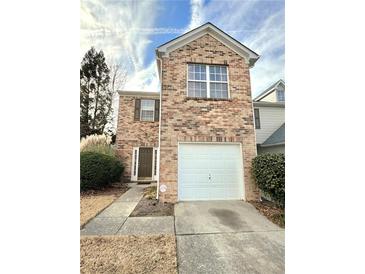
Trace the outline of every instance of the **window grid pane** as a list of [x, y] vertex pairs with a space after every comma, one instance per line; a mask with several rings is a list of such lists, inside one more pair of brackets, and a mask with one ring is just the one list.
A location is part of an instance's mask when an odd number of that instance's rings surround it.
[[198, 80], [198, 81], [202, 80], [206, 80], [206, 67], [205, 65], [189, 64], [188, 67], [188, 80]]
[[191, 97], [203, 97], [203, 98], [207, 97], [207, 86], [206, 82], [195, 82], [189, 81], [188, 84], [188, 96]]
[[210, 94], [211, 98], [228, 98], [228, 87], [226, 83], [210, 83]]

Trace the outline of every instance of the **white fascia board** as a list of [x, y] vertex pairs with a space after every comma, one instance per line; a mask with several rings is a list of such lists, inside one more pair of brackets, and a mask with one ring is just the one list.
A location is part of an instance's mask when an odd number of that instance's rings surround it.
[[158, 99], [160, 98], [160, 94], [159, 92], [155, 92], [139, 91], [127, 91], [121, 90], [117, 92], [121, 96], [134, 96], [146, 98], [154, 98]]

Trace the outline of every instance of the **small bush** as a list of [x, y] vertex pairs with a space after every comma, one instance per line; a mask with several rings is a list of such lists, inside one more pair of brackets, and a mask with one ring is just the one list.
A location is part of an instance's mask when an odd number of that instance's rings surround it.
[[254, 158], [252, 165], [253, 171], [253, 175], [260, 189], [271, 197], [273, 200], [275, 202], [282, 207], [285, 207], [285, 157], [283, 153], [273, 154], [269, 153], [258, 155], [258, 156]]
[[81, 190], [94, 189], [98, 189], [106, 186], [112, 183], [119, 181], [124, 169], [120, 161], [116, 157], [100, 153], [92, 152], [80, 152], [80, 184]]
[[111, 137], [104, 135], [99, 135], [93, 134], [95, 135], [90, 135], [82, 138], [80, 142], [80, 152], [85, 152], [87, 151], [100, 153], [112, 156], [116, 156], [116, 155], [115, 151], [111, 145], [112, 139]]

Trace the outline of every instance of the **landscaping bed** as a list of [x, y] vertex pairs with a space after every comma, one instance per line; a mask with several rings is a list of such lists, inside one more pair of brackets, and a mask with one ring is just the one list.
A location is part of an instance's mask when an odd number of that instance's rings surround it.
[[80, 272], [83, 273], [167, 273], [177, 273], [176, 244], [174, 235], [155, 235], [153, 236], [106, 236], [108, 237], [93, 236], [81, 237], [80, 242]]
[[159, 216], [173, 216], [174, 214], [174, 204], [168, 203], [163, 203], [156, 200], [156, 192], [157, 188], [156, 186], [152, 186], [150, 187], [146, 187], [144, 190], [144, 196], [135, 208], [133, 212], [132, 212], [130, 216], [133, 217], [138, 217]]
[[97, 190], [90, 190], [80, 193], [80, 227], [82, 228], [88, 221], [94, 217], [113, 202], [113, 201], [119, 197], [128, 190], [127, 186], [123, 184], [116, 184], [109, 187], [103, 189]]
[[263, 215], [269, 219], [269, 220], [282, 228], [285, 228], [285, 210], [279, 207], [272, 202], [262, 198], [261, 202], [250, 201], [251, 204]]

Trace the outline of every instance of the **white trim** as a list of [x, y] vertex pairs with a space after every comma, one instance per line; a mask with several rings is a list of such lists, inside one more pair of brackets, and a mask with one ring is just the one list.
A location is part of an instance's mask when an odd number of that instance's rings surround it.
[[158, 47], [156, 51], [163, 56], [168, 56], [170, 52], [183, 46], [197, 39], [206, 34], [210, 35], [238, 54], [244, 58], [251, 68], [260, 56], [253, 51], [234, 39], [212, 24], [211, 23], [207, 23], [167, 43]]
[[[206, 65], [206, 73], [207, 89], [207, 98], [210, 98], [210, 78], [209, 65]], [[227, 91], [227, 95], [228, 97], [228, 93]]]
[[[132, 160], [131, 177], [131, 181], [137, 181], [138, 179], [138, 167], [139, 151], [139, 147], [133, 147], [132, 152]], [[136, 170], [135, 171], [134, 166], [136, 166]], [[136, 151], [137, 153], [137, 154], [135, 153]], [[136, 163], [135, 165], [133, 164]], [[136, 154], [136, 158], [135, 156]]]
[[135, 96], [145, 98], [159, 98], [159, 92], [155, 92], [137, 91], [131, 91], [119, 90], [118, 93], [121, 96]]
[[241, 199], [246, 202], [245, 189], [245, 184], [244, 173], [245, 175], [244, 168], [244, 161], [243, 146], [242, 142], [200, 142], [184, 141], [180, 141], [176, 143], [178, 147], [177, 156], [177, 182], [178, 186], [177, 191], [177, 202], [181, 201], [179, 195], [181, 186], [179, 182], [179, 158], [180, 144], [202, 144], [223, 145], [238, 145], [240, 146], [241, 164], [242, 175], [241, 180], [243, 184], [241, 186], [242, 195]]
[[[153, 180], [157, 180], [158, 178], [158, 149], [159, 151], [158, 147], [154, 147], [153, 149], [153, 153], [152, 170], [152, 178]], [[155, 158], [156, 160], [156, 170], [155, 167]], [[156, 172], [156, 176], [155, 174]]]
[[[159, 198], [159, 194], [160, 176], [160, 157], [161, 139], [161, 132], [162, 108], [162, 80], [163, 82], [162, 75], [162, 71], [159, 71], [160, 81], [160, 92], [159, 99], [160, 97], [159, 103], [160, 101], [159, 112], [159, 126], [158, 145], [158, 169], [157, 184], [156, 197], [157, 201]], [[157, 55], [157, 60], [159, 60], [161, 64], [159, 65], [162, 65], [162, 61]]]

